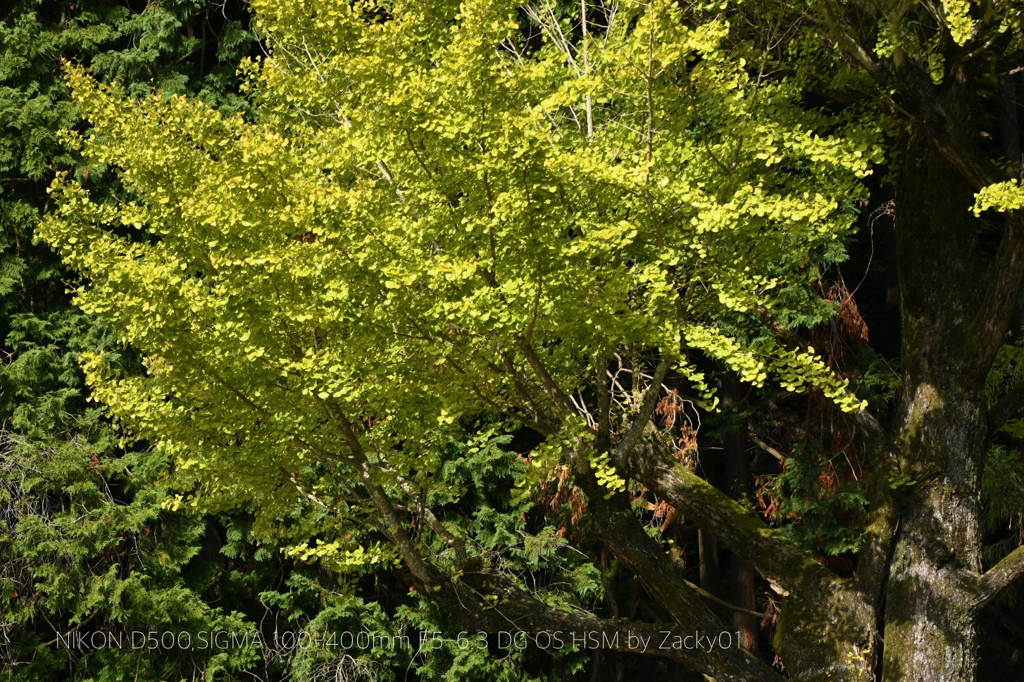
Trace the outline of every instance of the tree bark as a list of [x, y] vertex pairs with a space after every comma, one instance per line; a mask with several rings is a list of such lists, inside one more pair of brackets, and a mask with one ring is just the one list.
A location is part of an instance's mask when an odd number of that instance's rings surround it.
[[842, 580], [812, 559], [809, 553], [797, 547], [775, 530], [771, 529], [722, 492], [688, 470], [668, 453], [653, 447], [636, 449], [630, 461], [629, 471], [648, 487], [717, 538], [719, 543], [747, 562], [772, 584], [785, 597], [774, 640], [775, 649], [794, 678], [811, 682], [859, 682], [871, 680], [874, 663], [875, 609], [853, 580]]
[[[726, 435], [724, 444], [725, 476], [725, 488], [733, 499], [738, 500], [752, 494], [752, 484], [747, 455], [747, 422], [743, 420], [732, 427]], [[725, 598], [732, 603], [748, 610], [756, 610], [754, 569], [739, 557], [727, 552], [725, 559], [728, 580], [724, 594]], [[736, 611], [732, 615], [733, 626], [740, 635], [742, 646], [752, 652], [756, 652], [759, 620], [749, 614]], [[742, 408], [743, 394], [739, 377], [730, 372], [723, 382], [723, 406], [738, 411]]]
[[889, 476], [896, 497], [897, 531], [885, 592], [883, 680], [973, 681], [975, 677], [977, 638], [973, 602], [976, 576], [981, 567], [980, 477], [987, 436], [984, 375], [964, 370], [964, 358], [988, 349], [972, 348], [972, 322], [985, 295], [980, 250], [969, 209], [973, 198], [973, 190], [956, 167], [930, 143], [917, 137], [909, 143], [897, 205], [901, 211], [896, 235], [900, 265], [903, 332], [903, 390], [895, 441], [895, 465]]

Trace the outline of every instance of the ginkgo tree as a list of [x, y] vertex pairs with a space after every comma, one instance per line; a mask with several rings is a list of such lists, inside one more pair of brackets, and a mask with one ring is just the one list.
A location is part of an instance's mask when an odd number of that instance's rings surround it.
[[[752, 40], [733, 36], [734, 11], [725, 3], [687, 4], [656, 0], [585, 4], [575, 15], [546, 1], [526, 7], [502, 0], [326, 3], [255, 0], [252, 8], [271, 49], [268, 58], [247, 65], [254, 118], [224, 116], [185, 96], [132, 99], [71, 65], [67, 77], [92, 130], [65, 136], [88, 164], [116, 169], [127, 191], [118, 202], [100, 202], [68, 175], [51, 187], [55, 206], [39, 231], [84, 278], [76, 300], [146, 356], [146, 376], [121, 376], [100, 352], [82, 359], [95, 395], [130, 435], [159, 443], [191, 486], [177, 501], [213, 511], [250, 505], [260, 540], [344, 572], [401, 562], [424, 594], [470, 630], [601, 633], [612, 647], [671, 658], [718, 680], [771, 680], [780, 673], [742, 648], [643, 647], [633, 637], [731, 630], [682, 576], [678, 558], [635, 514], [630, 496], [636, 485], [664, 500], [753, 566], [783, 599], [774, 648], [795, 679], [872, 680], [886, 618], [865, 578], [841, 579], [689, 468], [678, 455], [678, 427], [655, 414], [660, 401], [682, 387], [703, 410], [716, 406], [708, 362], [721, 363], [750, 385], [820, 391], [859, 421], [868, 441], [886, 453], [897, 447], [851, 391], [794, 333], [797, 323], [824, 319], [831, 309], [815, 288], [821, 266], [841, 258], [871, 166], [882, 160], [884, 126], [896, 125], [866, 105], [833, 112], [808, 106], [804, 91], [814, 75], [798, 68], [780, 77]], [[553, 476], [569, 476], [584, 496], [602, 543], [635, 574], [671, 620], [663, 623], [600, 618], [526, 585], [444, 510], [466, 492], [441, 474], [452, 441], [490, 447], [481, 414], [536, 433], [539, 441], [511, 494], [525, 509], [536, 486]], [[914, 650], [886, 650], [885, 679], [915, 679]], [[963, 578], [986, 601], [1016, 573]], [[891, 527], [874, 518], [866, 539], [867, 552], [892, 546]], [[885, 487], [873, 510], [890, 511], [891, 487]]]

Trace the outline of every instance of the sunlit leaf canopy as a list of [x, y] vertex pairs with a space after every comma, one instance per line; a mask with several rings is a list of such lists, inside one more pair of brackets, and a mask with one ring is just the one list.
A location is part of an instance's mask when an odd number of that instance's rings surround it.
[[[801, 98], [799, 81], [765, 74], [739, 41], [729, 41], [728, 6], [626, 1], [590, 7], [587, 36], [543, 0], [528, 8], [497, 0], [397, 3], [254, 0], [254, 13], [267, 36], [271, 56], [249, 65], [255, 120], [225, 116], [180, 95], [133, 100], [71, 65], [67, 76], [91, 131], [66, 135], [89, 163], [116, 168], [128, 189], [122, 203], [92, 202], [89, 190], [65, 175], [52, 185], [56, 208], [39, 231], [84, 278], [77, 300], [146, 356], [146, 377], [121, 376], [97, 353], [83, 358], [94, 393], [131, 434], [159, 443], [197, 483], [191, 498], [209, 510], [253, 502], [265, 540], [282, 531], [274, 523], [306, 498], [328, 501], [337, 531], [377, 514], [363, 499], [363, 485], [373, 480], [397, 500], [445, 502], [460, 494], [435, 482], [444, 446], [464, 428], [459, 418], [487, 411], [509, 415], [552, 439], [562, 427], [578, 433], [580, 421], [566, 418], [552, 387], [577, 396], [594, 377], [595, 358], [618, 352], [654, 362], [661, 356], [709, 404], [715, 398], [693, 358], [714, 358], [756, 386], [772, 381], [791, 391], [817, 387], [851, 411], [861, 404], [811, 352], [775, 342], [763, 324], [820, 318], [825, 307], [814, 289], [821, 265], [840, 257], [871, 163], [879, 161], [878, 131], [826, 118]], [[614, 397], [612, 424], [621, 425], [637, 403], [627, 393]], [[288, 531], [297, 536], [333, 532], [321, 523]], [[352, 433], [366, 458], [353, 456]]]

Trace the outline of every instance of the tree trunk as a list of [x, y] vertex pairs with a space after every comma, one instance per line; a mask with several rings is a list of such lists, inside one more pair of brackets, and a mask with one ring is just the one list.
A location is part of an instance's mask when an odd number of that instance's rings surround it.
[[[735, 501], [753, 493], [747, 454], [747, 425], [745, 420], [739, 420], [727, 433], [724, 444], [724, 488]], [[723, 595], [729, 602], [748, 610], [756, 610], [754, 572], [752, 567], [735, 553], [727, 552], [725, 558], [727, 583]], [[732, 623], [740, 638], [742, 647], [752, 652], [757, 652], [757, 640], [760, 624], [756, 617], [738, 611], [732, 613]], [[743, 392], [739, 377], [731, 371], [724, 380], [721, 393], [725, 410], [742, 410]]]
[[984, 350], [971, 347], [971, 324], [984, 298], [980, 249], [969, 210], [974, 194], [960, 173], [930, 144], [916, 139], [909, 144], [897, 206], [899, 217], [896, 230], [899, 262], [903, 328], [903, 388], [895, 441], [895, 467], [887, 474], [896, 496], [897, 531], [885, 590], [883, 680], [974, 681], [977, 641], [972, 602], [976, 588], [971, 576], [980, 570], [980, 478], [987, 433], [984, 380], [964, 358]]
[[937, 474], [928, 472], [926, 467], [912, 466], [914, 479], [895, 479], [895, 483], [908, 482], [897, 489], [900, 508], [898, 533], [890, 568], [885, 607], [884, 681], [923, 680], [968, 682], [974, 679], [977, 643], [974, 611], [971, 605], [975, 594], [969, 571], [980, 570], [979, 506], [977, 477], [983, 446], [984, 411], [979, 408], [979, 401], [956, 395], [952, 390], [934, 391], [930, 385], [921, 385], [908, 408], [908, 423], [905, 433], [904, 454], [922, 464], [945, 458], [952, 465]]

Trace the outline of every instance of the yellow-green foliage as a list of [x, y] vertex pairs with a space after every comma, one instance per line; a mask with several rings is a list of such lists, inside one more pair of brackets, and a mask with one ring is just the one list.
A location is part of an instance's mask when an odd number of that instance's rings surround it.
[[974, 23], [969, 15], [971, 0], [944, 0], [942, 4], [945, 11], [945, 17], [951, 36], [958, 45], [964, 45], [972, 36], [974, 29]]
[[977, 193], [973, 211], [975, 215], [979, 215], [986, 210], [993, 210], [1001, 212], [1016, 210], [1024, 207], [1024, 193], [1017, 179], [994, 184], [984, 187]]
[[[266, 522], [257, 528], [264, 538], [277, 537], [272, 523], [305, 496], [330, 506], [337, 533], [368, 515], [339, 423], [355, 422], [375, 480], [412, 507], [435, 483], [440, 451], [460, 415], [487, 409], [524, 413], [515, 382], [544, 383], [523, 353], [534, 348], [558, 386], [569, 394], [592, 379], [595, 352], [623, 348], [656, 349], [711, 399], [688, 355], [696, 349], [725, 363], [754, 385], [778, 379], [792, 389], [818, 386], [849, 411], [861, 405], [813, 354], [737, 339], [736, 329], [759, 329], [755, 311], [778, 313], [785, 301], [810, 301], [815, 265], [851, 227], [860, 182], [879, 155], [876, 129], [826, 129], [823, 117], [801, 107], [798, 83], [762, 80], [722, 44], [730, 26], [716, 4], [696, 16], [668, 0], [622, 1], [609, 29], [592, 32], [585, 44], [566, 43], [554, 21], [542, 27], [544, 41], [526, 43], [514, 2], [495, 0], [400, 3], [255, 0], [252, 7], [271, 44], [271, 57], [248, 66], [256, 120], [223, 116], [199, 102], [178, 96], [134, 100], [69, 66], [68, 81], [95, 134], [67, 138], [91, 159], [119, 169], [132, 196], [120, 204], [99, 204], [73, 179], [62, 175], [51, 188], [56, 208], [39, 231], [89, 282], [78, 289], [78, 302], [147, 355], [148, 377], [120, 377], [99, 354], [85, 357], [93, 390], [131, 432], [154, 440], [199, 481], [197, 503], [215, 509], [253, 498]], [[358, 536], [335, 547], [339, 562], [354, 556]], [[303, 542], [314, 533], [297, 523], [282, 542]], [[610, 488], [622, 487], [608, 463], [595, 461]]]

